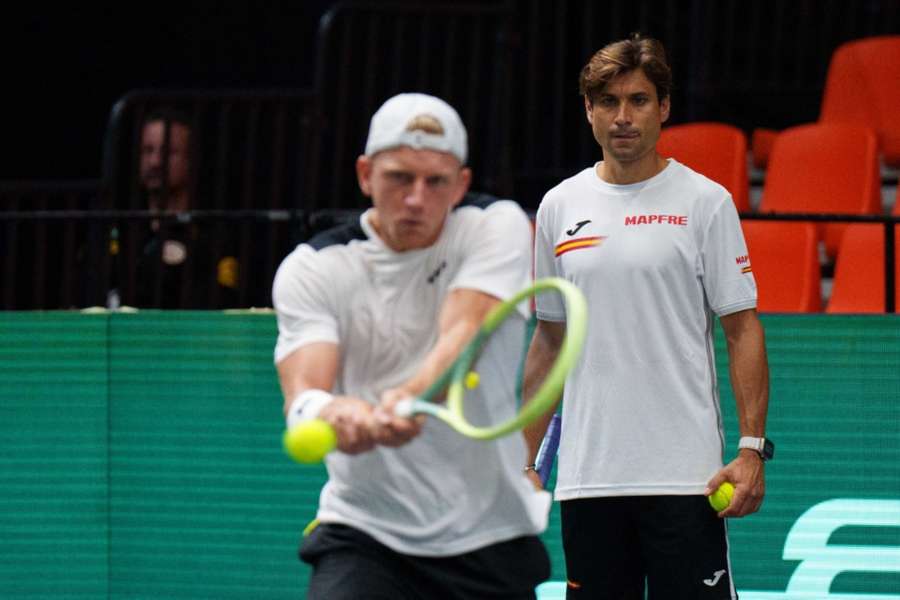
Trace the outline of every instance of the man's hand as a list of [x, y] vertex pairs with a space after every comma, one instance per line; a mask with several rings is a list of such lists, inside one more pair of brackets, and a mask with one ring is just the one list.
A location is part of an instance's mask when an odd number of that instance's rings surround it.
[[534, 486], [536, 490], [543, 490], [544, 488], [543, 484], [538, 473], [535, 469], [527, 469], [525, 472], [527, 477], [531, 482]]
[[384, 392], [380, 399], [380, 404], [373, 410], [373, 418], [374, 426], [372, 432], [373, 438], [378, 444], [395, 447], [405, 444], [420, 434], [425, 417], [421, 414], [410, 418], [399, 417], [393, 412], [397, 403], [405, 399], [409, 398], [410, 394], [403, 389], [392, 389]]
[[335, 396], [333, 400], [323, 407], [318, 417], [329, 423], [333, 428], [337, 437], [337, 447], [340, 451], [350, 454], [357, 454], [373, 449], [376, 443], [372, 434], [375, 427], [375, 423], [372, 406], [363, 400], [348, 396]]
[[745, 449], [740, 451], [737, 457], [717, 473], [707, 484], [704, 494], [709, 497], [723, 482], [728, 481], [734, 485], [734, 493], [730, 505], [718, 514], [719, 517], [741, 517], [758, 511], [764, 499], [765, 487], [763, 461], [755, 451]]

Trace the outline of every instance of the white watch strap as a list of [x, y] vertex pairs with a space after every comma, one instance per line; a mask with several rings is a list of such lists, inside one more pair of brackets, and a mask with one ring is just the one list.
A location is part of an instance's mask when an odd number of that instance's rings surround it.
[[317, 389], [308, 389], [296, 396], [288, 410], [286, 417], [286, 423], [288, 430], [302, 421], [313, 419], [317, 417], [322, 408], [333, 400], [333, 395], [323, 390]]
[[761, 454], [764, 450], [765, 438], [748, 436], [744, 436], [739, 439], [738, 448], [741, 449], [751, 449], [756, 451]]

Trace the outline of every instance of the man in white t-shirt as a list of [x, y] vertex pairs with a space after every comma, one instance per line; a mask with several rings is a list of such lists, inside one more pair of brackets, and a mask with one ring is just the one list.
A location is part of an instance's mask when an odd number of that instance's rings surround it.
[[[568, 378], [564, 393], [556, 497], [560, 502], [568, 581], [567, 598], [643, 600], [645, 592], [651, 600], [735, 598], [724, 517], [740, 517], [758, 510], [764, 495], [763, 461], [771, 457], [773, 445], [764, 438], [768, 399], [768, 371], [762, 326], [756, 313], [756, 288], [736, 209], [725, 188], [655, 151], [661, 125], [669, 117], [671, 74], [660, 42], [635, 35], [599, 50], [582, 70], [580, 81], [587, 119], [605, 159], [557, 185], [544, 196], [536, 217], [536, 277], [563, 276], [584, 291], [591, 311], [583, 357]], [[526, 365], [526, 397], [557, 354], [566, 316], [562, 302], [546, 295], [537, 298], [537, 326]], [[736, 458], [723, 467], [723, 433], [713, 352], [713, 316], [718, 316], [727, 340], [731, 378], [742, 436]], [[731, 506], [716, 515], [705, 498], [725, 480], [735, 485]], [[549, 417], [525, 430], [532, 464]]]
[[[537, 535], [547, 526], [550, 494], [535, 488], [520, 468], [528, 453], [521, 434], [485, 443], [463, 437], [439, 421], [398, 418], [391, 410], [398, 400], [424, 391], [450, 364], [494, 305], [528, 285], [531, 273], [531, 227], [527, 216], [515, 202], [467, 194], [472, 172], [466, 167], [467, 133], [455, 110], [437, 97], [403, 93], [388, 100], [372, 117], [365, 153], [356, 162], [359, 186], [374, 204], [357, 222], [319, 234], [284, 258], [272, 287], [279, 331], [275, 355], [289, 425], [317, 416], [336, 429], [339, 450], [326, 457], [329, 479], [321, 492], [317, 526], [303, 539], [300, 556], [314, 567], [307, 599], [534, 598], [534, 587], [549, 576], [549, 559]], [[527, 315], [526, 306], [498, 336], [493, 334], [480, 359], [481, 385], [467, 393], [467, 418], [474, 422], [498, 422], [515, 414], [516, 362], [521, 353]]]

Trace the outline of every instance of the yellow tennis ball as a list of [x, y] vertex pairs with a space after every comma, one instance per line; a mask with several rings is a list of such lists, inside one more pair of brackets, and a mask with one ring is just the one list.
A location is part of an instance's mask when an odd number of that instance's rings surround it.
[[480, 377], [477, 372], [471, 371], [466, 376], [464, 381], [465, 385], [468, 389], [474, 389], [479, 385], [480, 381]]
[[709, 503], [716, 512], [720, 512], [724, 510], [729, 506], [733, 496], [734, 486], [728, 481], [722, 483], [716, 491], [708, 497]]
[[289, 456], [296, 461], [303, 463], [318, 463], [337, 445], [337, 438], [333, 429], [326, 421], [319, 419], [311, 419], [299, 423], [284, 433], [283, 440], [284, 449]]

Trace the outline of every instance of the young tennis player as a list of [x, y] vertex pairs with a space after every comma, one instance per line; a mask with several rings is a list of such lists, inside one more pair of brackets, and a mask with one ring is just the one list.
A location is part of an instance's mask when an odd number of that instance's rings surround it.
[[[660, 42], [637, 36], [601, 48], [581, 71], [580, 87], [587, 119], [604, 159], [548, 191], [538, 210], [536, 226], [536, 277], [563, 276], [579, 286], [589, 301], [590, 324], [582, 360], [568, 378], [564, 393], [556, 498], [561, 501], [562, 534], [569, 582], [567, 598], [644, 600], [688, 600], [735, 598], [723, 516], [739, 517], [758, 510], [764, 495], [763, 460], [770, 457], [771, 443], [764, 439], [768, 399], [768, 371], [762, 327], [756, 313], [756, 289], [734, 202], [723, 187], [655, 151], [661, 126], [670, 113], [671, 74]], [[713, 352], [713, 316], [718, 316], [727, 340], [731, 378], [742, 436], [737, 457], [723, 468], [723, 433]], [[537, 297], [538, 323], [526, 366], [526, 393], [557, 352], [565, 310], [552, 296]], [[731, 505], [717, 517], [705, 497], [727, 479], [736, 487]], [[533, 460], [547, 420], [525, 430]]]
[[[374, 205], [357, 222], [316, 236], [286, 257], [275, 278], [273, 296], [280, 331], [274, 353], [289, 424], [312, 417], [325, 420], [336, 430], [339, 450], [326, 457], [329, 479], [322, 491], [317, 517], [320, 523], [302, 542], [300, 557], [313, 566], [308, 599], [534, 599], [534, 587], [549, 576], [549, 559], [537, 535], [547, 526], [549, 494], [536, 490], [520, 467], [527, 453], [521, 433], [485, 443], [463, 437], [436, 419], [419, 420], [396, 417], [392, 409], [398, 400], [420, 393], [450, 365], [492, 307], [529, 284], [531, 267], [530, 221], [518, 205], [510, 201], [464, 202], [470, 182], [466, 131], [456, 111], [440, 99], [422, 94], [404, 94], [391, 98], [373, 115], [364, 154], [356, 162], [359, 187]], [[522, 313], [488, 343], [480, 360], [481, 384], [467, 394], [468, 419], [499, 422], [515, 413], [516, 371], [498, 368], [520, 356], [527, 314]]]

